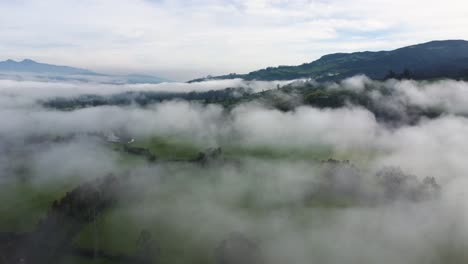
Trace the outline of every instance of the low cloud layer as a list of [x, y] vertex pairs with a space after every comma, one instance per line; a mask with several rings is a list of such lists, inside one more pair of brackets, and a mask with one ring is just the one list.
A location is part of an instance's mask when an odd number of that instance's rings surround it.
[[[151, 230], [161, 250], [156, 257], [163, 263], [192, 263], [197, 260], [216, 264], [215, 251], [226, 237], [234, 237], [229, 243], [245, 239], [256, 245], [257, 253], [264, 263], [445, 263], [450, 259], [462, 262], [468, 260], [464, 250], [468, 233], [468, 205], [463, 198], [467, 186], [468, 128], [467, 110], [468, 83], [449, 80], [432, 82], [399, 81], [375, 82], [361, 75], [336, 84], [323, 84], [327, 90], [340, 89], [369, 94], [384, 107], [405, 111], [410, 106], [441, 109], [442, 115], [396, 126], [387, 124], [363, 106], [350, 103], [338, 108], [318, 108], [306, 105], [299, 106], [290, 111], [281, 111], [266, 105], [262, 100], [242, 102], [229, 108], [220, 105], [174, 100], [143, 106], [136, 105], [91, 107], [64, 111], [43, 107], [41, 101], [57, 97], [71, 97], [90, 93], [107, 95], [131, 90], [144, 91], [204, 91], [235, 87], [249, 88], [257, 92], [277, 89], [278, 82], [213, 81], [194, 84], [172, 84], [124, 86], [0, 81], [0, 171], [0, 189], [28, 185], [32, 192], [43, 192], [55, 183], [85, 182], [112, 173], [126, 176], [128, 187], [121, 195], [119, 206], [102, 220], [99, 233], [103, 241], [112, 241], [123, 228], [133, 240], [142, 228]], [[130, 159], [108, 142], [108, 135], [124, 135], [135, 140], [135, 144], [163, 138], [158, 148], [163, 152], [168, 142], [176, 142], [170, 150], [177, 152], [180, 146], [201, 150], [220, 147], [225, 156], [202, 165], [187, 162], [162, 159], [155, 163]], [[22, 195], [11, 191], [7, 202], [22, 201]], [[101, 244], [103, 249], [116, 250], [120, 245]], [[371, 85], [385, 90], [369, 89]]]
[[245, 81], [238, 78], [233, 80], [216, 80], [204, 82], [188, 83], [172, 83], [150, 84], [127, 84], [119, 85], [75, 82], [77, 83], [63, 82], [40, 82], [28, 81], [0, 80], [0, 94], [2, 102], [2, 108], [8, 105], [16, 106], [18, 103], [25, 102], [32, 104], [36, 103], [35, 100], [42, 99], [48, 99], [56, 97], [70, 97], [89, 94], [103, 95], [107, 95], [130, 91], [161, 92], [185, 93], [194, 91], [201, 92], [212, 90], [219, 90], [231, 87], [241, 87], [250, 89], [254, 92], [273, 89], [280, 85], [284, 85], [290, 83], [290, 81], [279, 81], [275, 82], [257, 81]]

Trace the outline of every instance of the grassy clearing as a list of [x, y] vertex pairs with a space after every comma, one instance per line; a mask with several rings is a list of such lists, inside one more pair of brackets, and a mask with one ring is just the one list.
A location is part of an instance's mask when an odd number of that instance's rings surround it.
[[146, 148], [159, 158], [166, 160], [181, 159], [181, 160], [194, 158], [202, 149], [194, 144], [184, 140], [171, 137], [153, 137], [148, 139], [138, 140], [130, 145], [137, 147]]
[[[245, 146], [228, 143], [219, 145], [221, 147], [224, 157], [229, 158], [235, 158], [250, 157], [263, 159], [312, 160], [321, 160], [333, 158], [333, 149], [329, 146], [321, 145], [297, 148], [289, 147], [253, 146]], [[148, 149], [152, 153], [162, 160], [185, 160], [192, 159], [198, 155], [198, 153], [205, 151], [210, 146], [204, 147], [192, 143], [186, 140], [170, 137], [153, 137], [148, 139], [138, 140], [130, 146]], [[122, 145], [115, 144], [113, 148], [117, 150], [122, 149]]]
[[324, 146], [319, 146], [307, 148], [296, 149], [292, 148], [275, 148], [267, 146], [253, 146], [251, 147], [243, 146], [228, 145], [222, 149], [226, 157], [238, 158], [241, 157], [250, 157], [264, 159], [275, 159], [298, 160], [318, 160], [327, 159], [332, 157], [332, 149], [328, 147]]

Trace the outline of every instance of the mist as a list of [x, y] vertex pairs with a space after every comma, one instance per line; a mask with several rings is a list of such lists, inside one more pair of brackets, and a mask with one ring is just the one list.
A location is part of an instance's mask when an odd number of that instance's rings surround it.
[[[226, 80], [192, 83], [167, 83], [155, 85], [112, 85], [85, 83], [55, 83], [0, 81], [0, 198], [0, 232], [26, 233], [34, 231], [41, 219], [46, 218], [52, 204], [78, 186], [89, 184], [101, 188], [98, 180], [113, 174], [122, 186], [114, 194], [116, 203], [91, 224], [83, 226], [70, 243], [71, 247], [97, 249], [117, 255], [140, 255], [156, 263], [463, 263], [468, 260], [465, 250], [468, 239], [468, 204], [464, 198], [468, 184], [466, 159], [468, 155], [468, 83], [454, 80], [422, 81], [399, 80], [375, 81], [361, 75], [336, 83], [317, 83], [312, 80], [281, 82]], [[226, 88], [246, 88], [248, 93], [227, 107], [221, 103], [196, 100], [171, 99], [148, 104], [106, 105], [58, 109], [44, 105], [45, 101], [60, 98], [71, 99], [88, 94], [108, 96], [126, 92], [207, 92]], [[326, 107], [310, 104], [307, 97], [296, 91], [297, 87], [329, 92], [350, 91], [366, 98], [367, 105], [348, 100], [338, 106]], [[275, 107], [258, 94], [291, 102], [287, 109]], [[146, 251], [139, 251], [138, 241], [143, 231], [150, 234], [151, 246], [145, 244]], [[79, 259], [61, 255], [59, 263], [84, 263]], [[391, 119], [381, 118], [379, 110], [394, 114]], [[426, 111], [437, 109], [437, 115], [425, 115]]]

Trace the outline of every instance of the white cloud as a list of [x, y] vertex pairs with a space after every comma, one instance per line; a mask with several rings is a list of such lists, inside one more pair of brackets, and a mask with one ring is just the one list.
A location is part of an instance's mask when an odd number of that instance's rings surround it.
[[[105, 89], [129, 89], [125, 86], [0, 81], [0, 148], [0, 182], [7, 184], [20, 177], [20, 185], [32, 181], [31, 189], [50, 190], [42, 187], [49, 182], [80, 180], [99, 177], [114, 172], [125, 177], [124, 201], [106, 216], [104, 223], [109, 223], [110, 230], [163, 230], [169, 232], [158, 241], [168, 251], [166, 263], [190, 261], [204, 253], [213, 258], [213, 249], [232, 232], [241, 232], [259, 243], [267, 263], [434, 263], [447, 259], [465, 259], [464, 251], [468, 237], [466, 191], [468, 145], [466, 141], [468, 122], [466, 117], [447, 115], [415, 124], [391, 128], [377, 122], [373, 115], [365, 109], [353, 107], [323, 110], [305, 106], [286, 113], [252, 104], [242, 104], [229, 111], [213, 105], [205, 106], [187, 102], [166, 102], [146, 107], [128, 106], [107, 106], [61, 111], [34, 106], [34, 99], [55, 96], [62, 89], [62, 96], [87, 92], [106, 93]], [[340, 151], [363, 151], [349, 156], [352, 162], [368, 157], [363, 164], [345, 165], [341, 170], [329, 171], [312, 158], [261, 159], [241, 153], [222, 162], [199, 166], [161, 161], [155, 164], [121, 162], [119, 154], [91, 134], [118, 130], [126, 130], [139, 141], [146, 136], [181, 136], [187, 144], [200, 144], [204, 149], [219, 143], [225, 152], [231, 145], [252, 147], [265, 146], [275, 149], [311, 150], [319, 144], [331, 145], [331, 157], [339, 158]], [[374, 204], [382, 189], [375, 185], [373, 172], [385, 166], [396, 166], [419, 177], [433, 176], [442, 187], [440, 197], [415, 203], [403, 200], [393, 203]], [[462, 105], [468, 85], [464, 82], [447, 81], [432, 83], [400, 82], [394, 81], [378, 84], [392, 86], [400, 96], [412, 103], [428, 106], [447, 100], [447, 105]], [[152, 86], [139, 86], [135, 89], [210, 89], [242, 81], [236, 80], [193, 84], [164, 84]], [[315, 206], [315, 192], [330, 181], [330, 194], [349, 199], [344, 207], [329, 205], [318, 196], [318, 203], [325, 202], [324, 206]], [[29, 199], [21, 199], [22, 192], [16, 193], [17, 188], [3, 188], [10, 194], [5, 201], [32, 207]], [[358, 91], [371, 81], [361, 76], [345, 80], [341, 85]], [[347, 195], [348, 190], [357, 192], [373, 206], [362, 205]], [[25, 169], [32, 178], [21, 177]], [[183, 234], [184, 240], [171, 234]], [[174, 237], [178, 243], [166, 243]]]
[[465, 27], [468, 22], [465, 12], [468, 8], [466, 1], [450, 0], [443, 2], [418, 0], [414, 1], [364, 0], [342, 1], [335, 0], [321, 1], [277, 1], [215, 0], [184, 1], [102, 0], [96, 1], [23, 0], [19, 1], [0, 1], [0, 33], [2, 37], [0, 52], [5, 59], [29, 57], [55, 63], [62, 63], [106, 71], [139, 71], [154, 73], [176, 79], [186, 79], [212, 73], [247, 72], [261, 67], [284, 64], [297, 64], [309, 61], [329, 52], [387, 49], [434, 39], [468, 38]]

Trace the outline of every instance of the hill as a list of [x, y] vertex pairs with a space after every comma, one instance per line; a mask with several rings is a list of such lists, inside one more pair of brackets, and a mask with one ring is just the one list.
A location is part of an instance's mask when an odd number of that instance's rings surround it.
[[232, 74], [221, 76], [202, 78], [189, 81], [194, 82], [212, 79], [226, 79], [241, 78], [247, 80], [289, 80], [303, 78], [311, 78], [321, 81], [332, 81], [341, 80], [359, 74], [364, 74], [373, 79], [380, 80], [389, 77], [404, 77], [418, 79], [445, 78], [468, 78], [468, 41], [460, 40], [446, 40], [444, 41], [436, 41], [415, 45], [405, 47], [390, 51], [343, 53], [339, 53], [326, 55], [315, 61], [296, 66], [288, 66], [270, 67], [245, 74]]
[[25, 59], [21, 61], [15, 61], [10, 59], [5, 61], [0, 61], [0, 79], [28, 80], [39, 81], [69, 81], [90, 82], [116, 84], [122, 84], [157, 83], [166, 82], [167, 80], [159, 77], [139, 74], [121, 75], [113, 75], [97, 73], [86, 69], [76, 68], [67, 66], [55, 65], [37, 62], [30, 59]]
[[0, 72], [19, 72], [42, 73], [52, 73], [84, 75], [100, 75], [88, 70], [78, 68], [41, 63], [29, 59], [25, 59], [21, 61], [15, 61], [10, 59], [8, 60], [0, 62]]

